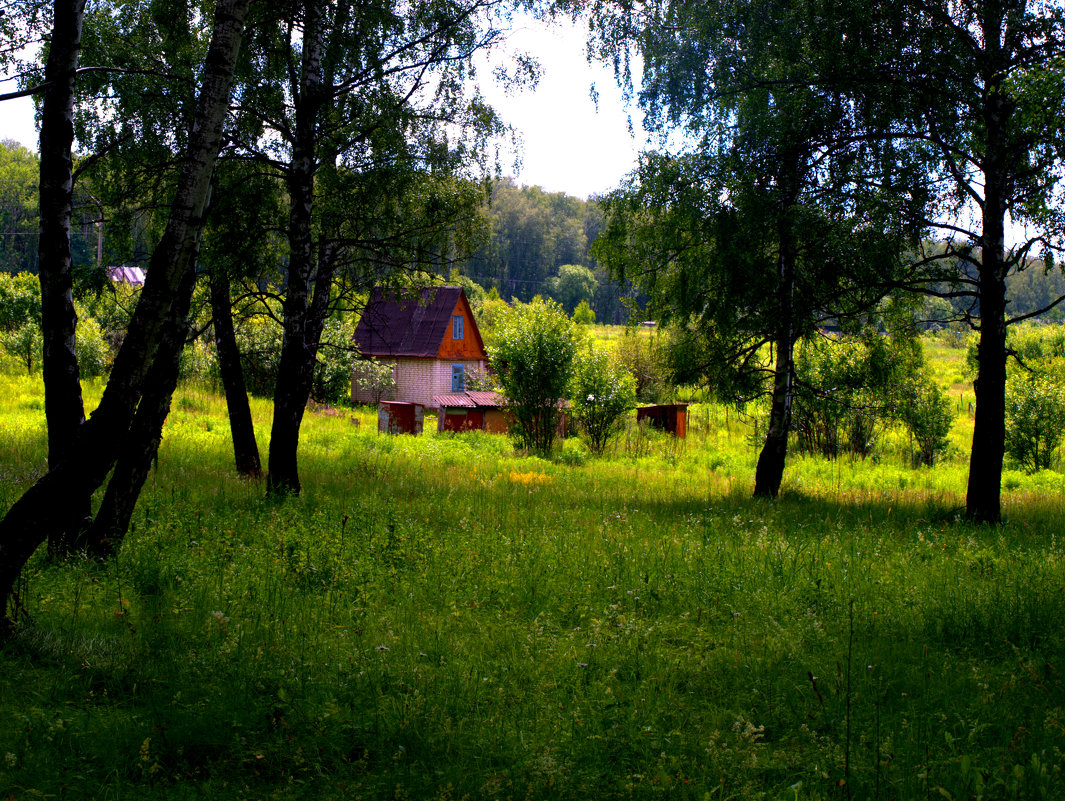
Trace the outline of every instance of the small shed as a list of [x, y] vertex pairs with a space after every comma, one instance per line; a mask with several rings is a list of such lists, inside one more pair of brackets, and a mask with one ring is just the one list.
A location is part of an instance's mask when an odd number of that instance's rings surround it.
[[672, 434], [678, 438], [686, 438], [687, 422], [687, 412], [688, 404], [664, 404], [637, 408], [637, 422], [647, 420], [650, 425]]
[[378, 433], [401, 434], [405, 433], [417, 435], [422, 433], [423, 428], [424, 408], [422, 404], [388, 401], [379, 403], [378, 410]]
[[449, 431], [483, 430], [492, 433], [507, 433], [507, 423], [501, 397], [498, 393], [482, 391], [467, 391], [433, 396], [433, 401], [438, 408], [438, 432]]

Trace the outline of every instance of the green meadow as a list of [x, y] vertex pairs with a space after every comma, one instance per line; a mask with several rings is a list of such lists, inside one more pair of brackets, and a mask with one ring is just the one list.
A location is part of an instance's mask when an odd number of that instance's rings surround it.
[[[971, 421], [963, 349], [936, 343], [929, 354], [957, 409], [950, 453], [936, 468], [909, 469], [905, 435], [885, 430], [875, 459], [790, 457], [782, 496], [771, 502], [750, 499], [758, 443], [753, 416], [705, 402], [692, 407], [686, 441], [630, 427], [602, 457], [592, 457], [578, 440], [567, 440], [551, 459], [522, 456], [504, 437], [471, 433], [394, 437], [377, 434], [374, 409], [307, 412], [301, 446], [302, 497], [264, 501], [264, 485], [234, 475], [224, 402], [211, 388], [187, 384], [175, 399], [157, 467], [150, 475], [121, 554], [112, 562], [50, 561], [43, 549], [31, 560], [19, 588], [20, 628], [0, 649], [0, 798], [130, 799], [750, 799], [1065, 798], [1065, 585], [1063, 479], [1059, 472], [1004, 474], [1004, 525], [976, 528], [962, 519]], [[5, 510], [45, 467], [43, 391], [38, 378], [9, 373], [0, 382], [0, 504]], [[253, 405], [264, 455], [271, 405], [259, 399]], [[102, 386], [86, 386], [90, 405]]]

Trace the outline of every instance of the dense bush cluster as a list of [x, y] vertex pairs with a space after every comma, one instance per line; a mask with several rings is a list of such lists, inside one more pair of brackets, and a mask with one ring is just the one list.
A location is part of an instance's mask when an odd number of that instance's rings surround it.
[[[126, 284], [107, 284], [97, 292], [85, 292], [74, 301], [77, 314], [77, 349], [80, 372], [83, 378], [105, 377], [122, 342], [139, 290]], [[40, 372], [42, 341], [40, 326], [41, 305], [39, 281], [34, 274], [0, 274], [0, 353], [8, 363], [31, 373]], [[252, 394], [266, 396], [273, 394], [283, 334], [278, 315], [260, 303], [258, 313], [237, 314], [236, 331], [247, 387]], [[338, 314], [326, 322], [311, 396], [321, 403], [342, 403], [349, 397], [352, 372], [356, 357], [351, 347], [351, 339], [357, 317]], [[181, 362], [181, 378], [215, 382], [219, 381], [219, 369], [213, 341], [208, 306], [202, 297], [193, 329], [198, 334], [184, 349]]]
[[794, 419], [799, 451], [835, 458], [845, 453], [865, 458], [872, 454], [881, 435], [891, 426], [904, 426], [916, 446], [913, 452], [914, 466], [932, 465], [945, 451], [954, 414], [944, 392], [928, 375], [919, 341], [905, 333], [868, 330], [858, 335], [819, 339], [805, 344], [797, 360], [800, 388]]

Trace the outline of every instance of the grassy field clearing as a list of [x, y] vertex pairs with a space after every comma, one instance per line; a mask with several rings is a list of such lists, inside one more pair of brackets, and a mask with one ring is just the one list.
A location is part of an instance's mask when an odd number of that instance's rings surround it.
[[[31, 619], [0, 652], [0, 798], [510, 798], [835, 799], [1064, 797], [1065, 687], [1062, 475], [1006, 473], [1005, 525], [981, 529], [960, 521], [970, 430], [962, 349], [960, 365], [934, 355], [943, 383], [958, 384], [954, 456], [934, 470], [905, 468], [905, 441], [889, 434], [879, 461], [791, 459], [780, 500], [760, 503], [749, 498], [757, 452], [748, 420], [714, 406], [694, 406], [686, 442], [630, 430], [602, 460], [569, 440], [553, 461], [517, 456], [503, 436], [379, 437], [372, 411], [307, 415], [301, 452], [302, 498], [265, 502], [263, 485], [234, 477], [223, 402], [209, 391], [186, 386], [176, 398], [157, 471], [150, 476], [125, 547], [113, 563], [49, 563], [40, 552], [26, 572], [21, 595]], [[43, 393], [34, 380], [4, 375], [0, 417], [0, 503], [5, 509], [44, 467]], [[262, 447], [269, 430], [269, 403], [254, 403]]]

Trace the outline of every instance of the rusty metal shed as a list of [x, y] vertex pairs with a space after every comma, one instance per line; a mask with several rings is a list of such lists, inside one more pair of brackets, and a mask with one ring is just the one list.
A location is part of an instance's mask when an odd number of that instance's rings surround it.
[[672, 434], [681, 439], [686, 438], [687, 422], [687, 412], [688, 404], [665, 404], [637, 408], [637, 422], [647, 420], [650, 425]]

